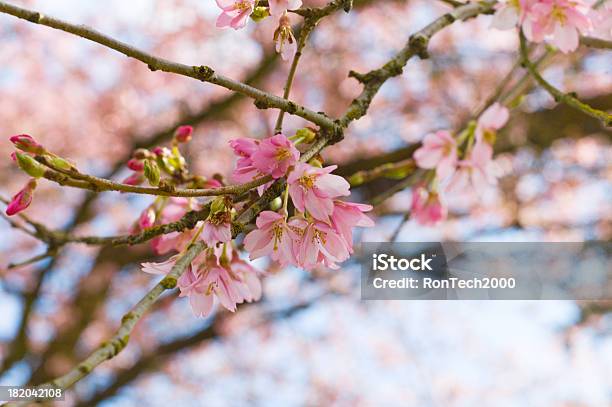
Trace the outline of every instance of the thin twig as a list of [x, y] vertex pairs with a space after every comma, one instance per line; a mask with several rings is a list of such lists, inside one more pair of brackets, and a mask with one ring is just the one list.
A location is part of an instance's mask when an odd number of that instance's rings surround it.
[[[129, 312], [125, 314], [121, 320], [121, 324], [115, 335], [107, 341], [102, 344], [84, 360], [74, 368], [64, 375], [38, 387], [53, 387], [67, 389], [86, 376], [96, 367], [105, 361], [113, 358], [124, 349], [128, 342], [131, 333], [137, 323], [161, 295], [161, 294], [167, 290], [175, 288], [177, 281], [191, 263], [196, 256], [204, 250], [205, 245], [201, 240], [192, 244], [176, 262], [169, 273], [146, 294]], [[29, 405], [28, 401], [21, 403], [10, 403], [6, 406], [18, 406]]]
[[20, 18], [36, 24], [43, 25], [70, 33], [105, 46], [147, 64], [150, 70], [168, 72], [197, 79], [201, 81], [211, 83], [253, 98], [258, 108], [277, 108], [285, 110], [287, 113], [301, 117], [324, 128], [334, 128], [334, 122], [327, 116], [251, 86], [218, 74], [210, 66], [190, 66], [164, 59], [150, 54], [132, 46], [117, 40], [84, 25], [76, 25], [43, 14], [38, 12], [19, 7], [0, 1], [0, 12]]
[[600, 110], [594, 108], [584, 103], [572, 94], [566, 94], [555, 87], [543, 78], [529, 58], [527, 48], [527, 42], [522, 30], [520, 33], [520, 49], [524, 65], [536, 81], [541, 86], [558, 102], [562, 102], [574, 108], [579, 110], [588, 115], [601, 121], [606, 126], [612, 126], [612, 115]]

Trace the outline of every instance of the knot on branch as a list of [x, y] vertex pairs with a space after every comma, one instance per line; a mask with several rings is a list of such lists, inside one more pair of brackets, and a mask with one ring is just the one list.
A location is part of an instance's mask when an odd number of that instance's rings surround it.
[[258, 109], [264, 110], [270, 108], [270, 105], [268, 101], [262, 98], [258, 98], [260, 99], [255, 99], [253, 103], [254, 103], [255, 107]]
[[163, 279], [162, 279], [160, 283], [163, 288], [166, 289], [166, 290], [175, 288], [177, 284], [177, 280], [175, 277], [169, 276], [167, 276]]
[[27, 15], [26, 20], [33, 23], [39, 24], [43, 16], [40, 12], [34, 12]]
[[213, 69], [207, 66], [201, 65], [203, 66], [194, 66], [194, 71], [197, 78], [202, 81], [208, 81], [211, 79], [215, 72]]
[[[429, 37], [421, 33], [413, 34], [409, 39], [409, 46], [412, 51], [417, 55], [418, 55], [420, 59], [429, 59], [429, 54], [427, 49], [429, 42]], [[451, 16], [451, 18], [455, 18]]]
[[344, 138], [344, 129], [341, 124], [339, 120], [336, 120], [332, 129], [328, 130], [328, 135], [327, 133], [328, 141], [328, 145], [332, 145], [337, 143], [343, 140]]
[[342, 0], [342, 7], [344, 11], [344, 12], [349, 13], [353, 7], [353, 0]]

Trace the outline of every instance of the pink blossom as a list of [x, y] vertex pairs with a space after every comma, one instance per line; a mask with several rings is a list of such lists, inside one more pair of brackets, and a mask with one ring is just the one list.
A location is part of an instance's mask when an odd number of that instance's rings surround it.
[[291, 10], [296, 10], [302, 6], [302, 0], [271, 0], [267, 3], [269, 3], [269, 11], [272, 16], [279, 16], [283, 15], [286, 11]]
[[[297, 256], [299, 265], [305, 269], [309, 270], [320, 264], [322, 264], [333, 269], [338, 269], [339, 267], [336, 263], [345, 261], [349, 256], [349, 249], [344, 238], [339, 235], [337, 231], [327, 224], [319, 221], [311, 222], [307, 222], [301, 219], [300, 224], [303, 230], [301, 234], [302, 238], [297, 248]], [[297, 227], [297, 222], [293, 227]]]
[[7, 206], [5, 213], [9, 216], [14, 215], [28, 208], [32, 201], [34, 191], [37, 185], [36, 179], [32, 178], [27, 183], [22, 190], [13, 196], [11, 200]]
[[174, 135], [175, 140], [181, 143], [189, 142], [191, 140], [193, 131], [193, 126], [184, 125], [178, 127], [175, 132]]
[[234, 277], [239, 279], [242, 283], [238, 287], [243, 297], [247, 302], [258, 301], [262, 295], [262, 285], [259, 276], [260, 272], [238, 256], [238, 252], [233, 254], [229, 267]]
[[164, 275], [170, 272], [172, 268], [175, 264], [177, 259], [178, 259], [179, 255], [174, 255], [165, 261], [156, 263], [157, 262], [145, 262], [141, 263], [142, 271], [147, 273], [160, 275]]
[[291, 60], [297, 52], [297, 42], [292, 31], [289, 19], [285, 12], [279, 19], [279, 25], [274, 34], [274, 39], [276, 51], [281, 55], [281, 59], [285, 61]]
[[29, 135], [25, 134], [10, 136], [9, 140], [13, 143], [15, 147], [25, 152], [32, 154], [43, 154], [46, 152], [43, 146], [37, 142], [34, 138]]
[[245, 237], [244, 242], [245, 249], [249, 252], [251, 260], [259, 258], [266, 255], [270, 255], [272, 259], [282, 264], [297, 264], [294, 245], [297, 237], [286, 222], [284, 216], [272, 211], [262, 211], [256, 221], [257, 229], [253, 230]]
[[265, 139], [260, 142], [258, 147], [250, 157], [254, 167], [258, 169], [261, 173], [272, 175], [273, 178], [277, 179], [285, 175], [289, 167], [293, 165], [298, 161], [300, 154], [294, 145], [287, 137], [282, 134], [277, 134], [273, 136]]
[[222, 13], [217, 17], [216, 26], [219, 28], [225, 28], [230, 27], [237, 30], [245, 26], [251, 13], [252, 13], [255, 6], [256, 0], [216, 0], [217, 5], [222, 9]]
[[248, 138], [242, 138], [238, 139], [230, 140], [229, 143], [235, 154], [241, 157], [246, 158], [250, 158], [253, 153], [258, 149], [259, 141], [254, 139]]
[[511, 29], [523, 23], [525, 16], [534, 0], [502, 0], [497, 4], [495, 13], [491, 25], [494, 28], [505, 30]]
[[593, 8], [589, 11], [588, 16], [592, 23], [592, 35], [600, 38], [608, 40], [612, 40], [612, 2], [608, 1], [602, 5], [597, 9]]
[[221, 220], [214, 216], [205, 222], [202, 231], [201, 235], [201, 239], [209, 246], [213, 246], [220, 242], [223, 243], [231, 241], [231, 227], [229, 219], [225, 219]]
[[172, 251], [181, 251], [186, 248], [189, 244], [193, 237], [193, 233], [194, 232], [190, 231], [185, 232], [173, 232], [159, 236], [151, 240], [151, 246], [156, 255], [162, 255], [168, 253]]
[[496, 102], [483, 112], [483, 113], [478, 120], [476, 130], [476, 136], [477, 140], [481, 140], [484, 135], [486, 140], [486, 133], [494, 133], [505, 125], [509, 118], [509, 111], [507, 108]]
[[207, 292], [207, 288], [202, 281], [202, 274], [190, 267], [178, 278], [177, 285], [180, 291], [179, 297], [188, 297], [192, 311], [196, 317], [205, 317], [209, 315], [212, 310], [214, 301], [212, 293]]
[[447, 131], [438, 131], [425, 136], [422, 147], [415, 151], [414, 157], [418, 166], [425, 169], [436, 169], [437, 176], [441, 179], [445, 179], [450, 176], [454, 172], [457, 162], [457, 149], [456, 142], [452, 135]]
[[474, 191], [481, 194], [488, 186], [498, 183], [492, 167], [492, 157], [493, 151], [491, 145], [483, 141], [477, 141], [469, 153], [465, 160], [461, 161], [458, 169], [450, 180], [446, 190], [452, 193], [467, 193]]
[[575, 50], [579, 44], [579, 38], [580, 32], [588, 32], [591, 28], [591, 22], [587, 15], [588, 7], [583, 0], [540, 0], [531, 7], [523, 26], [526, 37], [530, 40], [536, 42], [540, 42], [548, 38], [552, 44], [565, 53]]
[[339, 176], [330, 173], [338, 167], [334, 165], [323, 168], [318, 168], [305, 163], [298, 163], [288, 177], [289, 191], [293, 204], [299, 211], [303, 212], [307, 210], [313, 218], [323, 221], [328, 221], [329, 215], [331, 215], [334, 207], [332, 199], [341, 196], [346, 196], [350, 195], [350, 185], [345, 179]]
[[350, 253], [353, 253], [353, 242], [352, 229], [357, 226], [362, 227], [370, 227], [374, 226], [374, 222], [366, 215], [364, 213], [372, 210], [374, 208], [370, 205], [335, 200], [334, 203], [334, 209], [331, 217], [331, 221], [334, 228], [344, 240]]
[[412, 194], [411, 215], [419, 224], [427, 226], [433, 225], [445, 219], [447, 215], [447, 209], [441, 202], [437, 193], [430, 191], [422, 185], [417, 185], [413, 190]]

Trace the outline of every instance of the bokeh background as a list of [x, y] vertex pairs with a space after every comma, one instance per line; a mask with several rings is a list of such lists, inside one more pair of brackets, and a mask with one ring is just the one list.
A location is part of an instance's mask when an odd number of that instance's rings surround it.
[[[240, 307], [235, 315], [220, 309], [208, 319], [193, 318], [187, 301], [168, 293], [137, 326], [128, 346], [118, 357], [100, 366], [68, 395], [66, 405], [296, 406], [307, 405], [370, 406], [611, 406], [612, 398], [612, 304], [563, 301], [466, 302], [360, 301], [358, 266], [349, 262], [339, 271], [281, 269], [262, 261], [255, 264], [268, 272], [261, 302]], [[251, 101], [214, 86], [174, 75], [149, 71], [144, 64], [68, 34], [0, 14], [0, 157], [0, 194], [8, 198], [27, 180], [10, 159], [10, 134], [30, 133], [50, 150], [73, 160], [82, 171], [119, 180], [129, 174], [124, 164], [132, 149], [167, 142], [177, 124], [192, 124], [197, 128], [187, 153], [193, 169], [205, 175], [229, 174], [235, 162], [226, 141], [238, 137], [264, 137], [271, 134], [277, 112], [257, 110]], [[362, 241], [433, 241], [447, 239], [470, 241], [563, 241], [610, 240], [612, 233], [612, 134], [590, 118], [555, 102], [542, 90], [528, 88], [524, 97], [515, 98], [511, 121], [500, 134], [496, 147], [500, 185], [481, 199], [452, 199], [449, 220], [433, 228], [403, 221], [410, 205], [410, 189], [400, 191], [375, 208], [377, 226], [355, 236]], [[43, 252], [45, 247], [0, 218], [0, 384], [40, 383], [66, 372], [115, 331], [120, 318], [157, 280], [139, 270], [139, 262], [155, 258], [147, 245], [129, 248], [66, 246], [53, 258], [9, 271], [5, 266]], [[385, 83], [366, 117], [351, 126], [344, 141], [324, 151], [325, 162], [339, 164], [342, 175], [409, 157], [415, 143], [433, 129], [459, 129], [489, 96], [516, 61], [517, 34], [489, 29], [491, 16], [482, 16], [444, 30], [432, 39], [430, 60], [411, 59], [402, 75]], [[227, 75], [281, 95], [288, 65], [275, 56], [271, 39], [276, 24], [268, 20], [240, 31], [215, 29], [218, 9], [212, 0], [145, 0], [119, 1], [42, 0], [13, 2], [54, 16], [87, 25], [160, 56], [190, 64], [206, 64]], [[357, 0], [351, 14], [337, 13], [322, 21], [305, 50], [291, 98], [309, 107], [337, 117], [361, 89], [347, 74], [350, 69], [364, 72], [385, 62], [416, 31], [449, 9], [443, 2], [431, 0]], [[93, 195], [42, 181], [27, 214], [51, 228], [98, 235], [125, 234], [151, 198], [110, 193]], [[558, 87], [577, 92], [583, 100], [606, 111], [612, 108], [611, 54], [580, 48], [575, 54], [554, 56], [543, 72]], [[355, 188], [352, 200], [368, 202], [384, 194], [396, 181], [384, 180]], [[288, 133], [306, 125], [300, 118], [286, 117], [285, 128]], [[304, 1], [308, 5], [322, 5], [324, 1]]]

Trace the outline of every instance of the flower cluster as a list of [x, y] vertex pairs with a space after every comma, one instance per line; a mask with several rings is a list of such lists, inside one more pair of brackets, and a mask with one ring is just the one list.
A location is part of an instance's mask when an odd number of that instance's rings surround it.
[[[205, 317], [211, 313], [214, 302], [214, 296], [227, 309], [234, 312], [237, 304], [259, 300], [261, 296], [262, 290], [260, 279], [261, 272], [240, 258], [236, 250], [225, 245], [213, 246], [207, 248], [193, 260], [186, 270], [177, 281], [181, 297], [188, 297], [193, 313], [197, 316]], [[166, 274], [170, 272], [179, 255], [175, 255], [165, 262], [159, 263], [142, 263], [143, 271], [154, 274]]]
[[274, 41], [276, 45], [276, 49], [283, 60], [291, 60], [297, 51], [297, 43], [291, 28], [290, 20], [286, 12], [300, 8], [302, 4], [302, 0], [268, 0], [268, 7], [257, 7], [257, 0], [216, 0], [217, 5], [221, 10], [221, 14], [217, 17], [216, 26], [219, 28], [226, 28], [230, 27], [237, 30], [245, 27], [250, 16], [254, 21], [259, 21], [270, 16], [278, 20], [278, 27], [274, 33]]
[[[259, 141], [247, 139], [232, 140], [230, 144], [239, 158], [234, 177], [244, 180], [270, 174], [274, 178], [280, 178], [287, 175], [287, 187], [281, 212], [263, 211], [256, 220], [257, 229], [245, 236], [244, 245], [252, 260], [268, 255], [274, 260], [283, 265], [291, 264], [308, 270], [319, 264], [332, 268], [338, 268], [337, 264], [346, 260], [353, 251], [352, 240], [352, 229], [357, 226], [373, 226], [373, 221], [363, 213], [372, 210], [371, 206], [341, 201], [338, 198], [350, 195], [350, 186], [345, 179], [332, 173], [336, 166], [321, 167], [298, 161], [300, 154], [293, 142], [281, 134]], [[294, 216], [288, 217], [289, 199], [293, 205]]]
[[[594, 31], [595, 27], [604, 25], [606, 20], [609, 28], [611, 16], [608, 11], [606, 16], [590, 10], [590, 4], [583, 0], [506, 0], [500, 2], [493, 19], [492, 26], [502, 30], [511, 29], [517, 26], [521, 27], [528, 39], [538, 43], [546, 40], [565, 53], [573, 51], [578, 47], [580, 33], [586, 34], [591, 32], [600, 33], [600, 30]], [[611, 39], [612, 35], [609, 29], [604, 35]]]
[[435, 171], [435, 177], [429, 177], [428, 181], [417, 184], [413, 189], [413, 194], [411, 211], [414, 218], [423, 225], [432, 225], [446, 218], [447, 211], [439, 191], [456, 194], [469, 193], [480, 193], [490, 185], [494, 185], [496, 181], [492, 167], [493, 147], [497, 131], [505, 125], [509, 117], [508, 109], [496, 103], [483, 112], [478, 121], [472, 123], [458, 137], [454, 137], [450, 132], [444, 130], [429, 134], [424, 139], [422, 145], [414, 154], [414, 158], [418, 167]]

